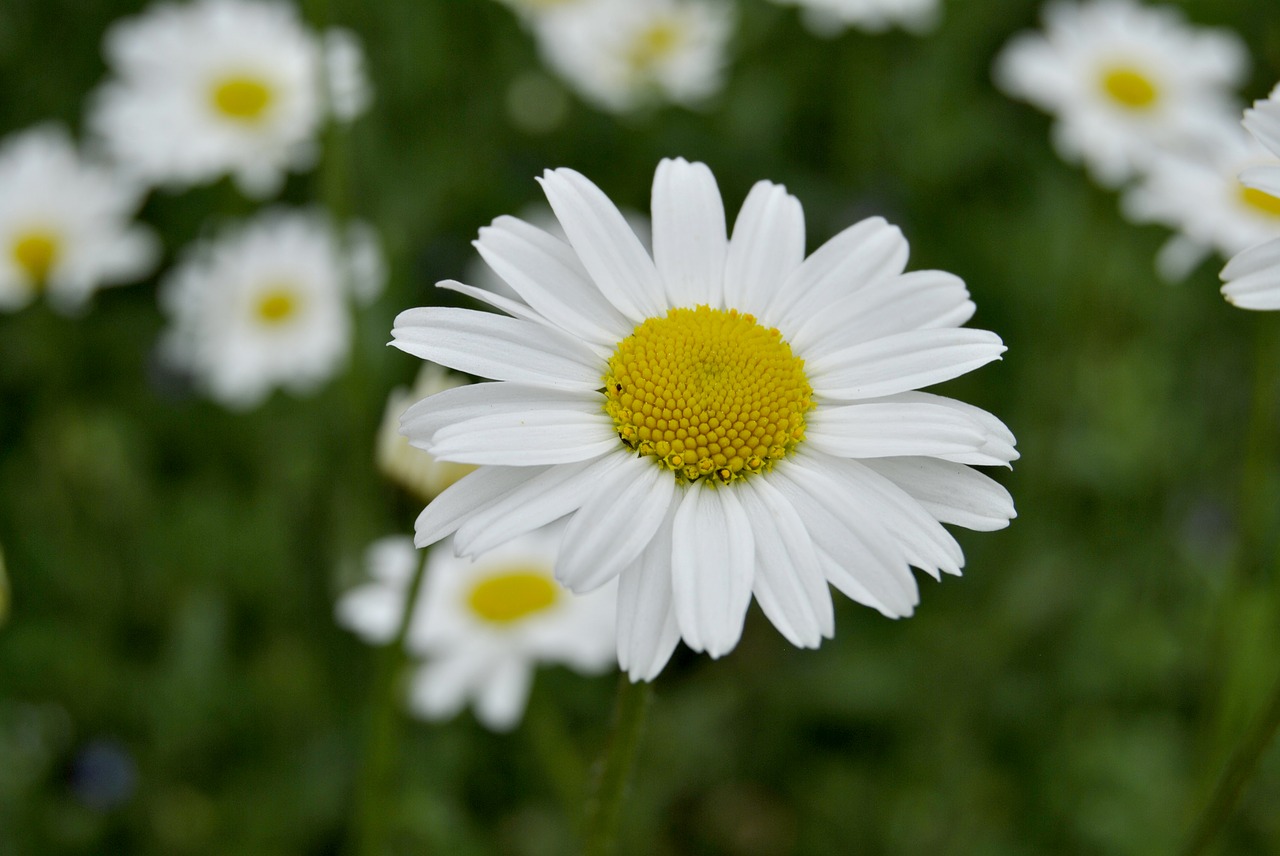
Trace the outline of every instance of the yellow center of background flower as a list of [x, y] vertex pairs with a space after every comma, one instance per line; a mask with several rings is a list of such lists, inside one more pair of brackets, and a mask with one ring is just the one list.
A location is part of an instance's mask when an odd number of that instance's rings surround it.
[[468, 604], [473, 613], [489, 623], [508, 624], [549, 608], [557, 603], [561, 595], [558, 585], [547, 573], [532, 569], [519, 569], [488, 576], [475, 585], [468, 596]]
[[812, 391], [805, 374], [803, 360], [796, 357], [777, 329], [762, 327], [753, 316], [704, 306], [671, 309], [665, 317], [647, 319], [616, 347], [605, 376], [606, 413], [612, 418], [623, 445], [671, 470], [682, 483], [709, 477], [723, 484], [768, 469], [804, 438], [805, 414], [813, 406]]
[[224, 79], [217, 83], [212, 90], [212, 102], [219, 113], [234, 120], [248, 123], [260, 119], [269, 107], [273, 99], [273, 93], [269, 86], [259, 79], [247, 76], [237, 76]]
[[45, 283], [60, 253], [60, 242], [58, 236], [51, 232], [40, 230], [34, 230], [19, 235], [12, 245], [11, 250], [12, 259], [20, 269], [26, 272], [31, 282], [38, 285]]
[[681, 39], [681, 31], [676, 22], [671, 20], [661, 20], [644, 30], [635, 38], [628, 55], [631, 66], [637, 70], [646, 70], [675, 51]]
[[1280, 218], [1280, 198], [1254, 188], [1245, 187], [1241, 185], [1240, 196], [1244, 203], [1252, 209], [1274, 218]]
[[1159, 97], [1158, 89], [1146, 75], [1131, 67], [1120, 66], [1108, 69], [1102, 76], [1102, 87], [1106, 94], [1116, 102], [1129, 109], [1136, 110], [1144, 110], [1152, 107]]
[[295, 292], [290, 289], [281, 287], [266, 290], [259, 296], [255, 307], [258, 319], [268, 325], [274, 326], [282, 324], [297, 314], [300, 302]]

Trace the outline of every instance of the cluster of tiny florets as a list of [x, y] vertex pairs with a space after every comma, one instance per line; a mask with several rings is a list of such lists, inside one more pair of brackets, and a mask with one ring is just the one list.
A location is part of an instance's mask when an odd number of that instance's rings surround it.
[[805, 414], [813, 406], [812, 391], [805, 374], [803, 360], [796, 357], [777, 329], [761, 326], [752, 315], [702, 306], [674, 309], [663, 317], [650, 318], [637, 326], [610, 358], [605, 379], [606, 412], [612, 418], [622, 443], [642, 455], [651, 457], [685, 483], [707, 478], [724, 483], [766, 470], [794, 449], [804, 436]]

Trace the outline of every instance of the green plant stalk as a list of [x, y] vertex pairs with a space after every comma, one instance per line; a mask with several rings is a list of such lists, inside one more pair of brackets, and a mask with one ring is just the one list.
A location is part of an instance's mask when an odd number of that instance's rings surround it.
[[400, 709], [399, 676], [407, 659], [405, 644], [411, 624], [412, 615], [425, 575], [425, 558], [418, 565], [410, 582], [396, 635], [393, 641], [381, 651], [377, 663], [364, 757], [364, 768], [357, 784], [355, 824], [355, 853], [359, 856], [381, 856], [385, 853], [389, 827], [389, 809], [395, 802], [391, 795], [395, 777], [395, 751], [400, 731]]
[[594, 785], [587, 801], [584, 839], [586, 856], [611, 856], [616, 850], [621, 811], [633, 770], [645, 719], [652, 697], [652, 688], [649, 682], [631, 682], [624, 673], [620, 678], [612, 734], [603, 756], [596, 768]]

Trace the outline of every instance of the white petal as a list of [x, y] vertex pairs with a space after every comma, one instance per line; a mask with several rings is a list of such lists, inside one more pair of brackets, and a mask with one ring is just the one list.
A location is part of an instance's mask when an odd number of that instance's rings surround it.
[[397, 316], [393, 330], [393, 345], [413, 355], [463, 372], [493, 379], [581, 389], [598, 389], [602, 383], [604, 363], [590, 348], [564, 334], [532, 322], [484, 312], [446, 307], [422, 307], [404, 311]]
[[586, 413], [599, 411], [601, 398], [598, 392], [561, 389], [509, 382], [471, 384], [447, 389], [418, 401], [405, 410], [400, 419], [401, 433], [416, 445], [426, 448], [436, 432], [450, 425], [481, 417], [499, 414], [526, 414], [531, 412], [576, 410]]
[[415, 524], [415, 546], [424, 547], [436, 542], [458, 529], [468, 518], [526, 482], [548, 471], [549, 467], [482, 467], [460, 479], [437, 496], [418, 517]]
[[429, 450], [436, 460], [466, 464], [522, 466], [571, 463], [595, 458], [619, 448], [620, 444], [611, 418], [605, 414], [566, 409], [533, 411], [522, 413], [501, 413], [477, 417], [449, 425], [434, 433]]
[[941, 271], [917, 271], [888, 279], [861, 289], [810, 317], [791, 340], [792, 347], [810, 361], [844, 347], [910, 330], [960, 326], [972, 317], [975, 308], [961, 278]]
[[824, 637], [830, 637], [834, 631], [834, 616], [831, 595], [820, 565], [813, 541], [798, 513], [775, 488], [762, 478], [747, 478], [739, 492], [755, 537], [756, 572], [753, 583], [753, 592], [766, 616], [789, 641], [801, 648], [816, 648]]
[[671, 305], [689, 307], [704, 304], [717, 308], [723, 305], [723, 280], [727, 239], [723, 203], [714, 176], [705, 164], [688, 162], [681, 158], [661, 160], [655, 173], [651, 201], [654, 261], [665, 286], [667, 299]]
[[429, 661], [415, 672], [411, 680], [409, 694], [409, 706], [418, 716], [432, 720], [450, 719], [461, 710], [476, 679], [477, 662], [470, 657], [452, 656]]
[[670, 565], [672, 553], [672, 524], [675, 508], [674, 502], [667, 516], [649, 544], [636, 561], [620, 574], [617, 598], [617, 651], [619, 664], [632, 681], [651, 681], [661, 672], [677, 645], [680, 635], [673, 606]]
[[993, 531], [1007, 527], [1010, 520], [1016, 516], [1012, 498], [1006, 489], [982, 473], [964, 465], [929, 458], [909, 457], [867, 461], [866, 465], [892, 481], [913, 497], [931, 514], [940, 521], [979, 531]]
[[566, 527], [556, 565], [556, 576], [575, 593], [586, 593], [606, 583], [634, 561], [648, 545], [675, 500], [675, 477], [646, 458], [620, 454], [621, 463], [598, 480], [596, 486]]
[[724, 286], [726, 306], [759, 315], [764, 313], [787, 279], [803, 263], [805, 248], [805, 225], [802, 205], [780, 185], [762, 181], [755, 184], [745, 200], [735, 223], [725, 263]]
[[474, 513], [458, 528], [454, 543], [458, 555], [477, 556], [574, 512], [582, 506], [601, 478], [629, 457], [621, 452], [589, 461], [543, 468], [539, 475], [509, 490], [484, 508]]
[[477, 720], [492, 731], [504, 732], [512, 730], [519, 722], [523, 715], [531, 689], [534, 666], [512, 656], [500, 662], [477, 689], [474, 705]]
[[586, 340], [603, 344], [615, 343], [626, 336], [633, 326], [604, 297], [588, 275], [572, 248], [562, 240], [522, 220], [505, 216], [495, 219], [491, 226], [481, 229], [475, 245], [485, 262], [533, 308], [566, 331]]
[[914, 455], [935, 456], [976, 452], [985, 444], [986, 436], [971, 419], [953, 409], [929, 403], [889, 402], [879, 400], [840, 406], [819, 406], [806, 419], [805, 442], [815, 449], [837, 457], [868, 458]]
[[902, 273], [910, 251], [900, 230], [877, 216], [854, 224], [832, 238], [807, 258], [782, 287], [771, 302], [769, 317], [785, 331], [795, 331], [812, 316], [825, 310], [837, 301], [876, 280]]
[[995, 334], [989, 331], [961, 328], [924, 330], [898, 334], [843, 349], [806, 365], [811, 384], [818, 395], [841, 400], [851, 400], [884, 396], [938, 383], [956, 377], [999, 358], [1006, 348]]
[[843, 490], [841, 497], [843, 503], [851, 507], [860, 503], [863, 517], [876, 520], [893, 536], [908, 562], [938, 578], [940, 572], [959, 575], [964, 563], [963, 553], [958, 543], [919, 503], [895, 484], [859, 462], [826, 458], [819, 460], [815, 454], [813, 462], [831, 472]]
[[491, 291], [474, 286], [467, 285], [454, 280], [442, 280], [435, 285], [439, 288], [462, 294], [499, 310], [515, 318], [526, 320], [545, 325], [549, 325], [548, 321], [530, 307], [519, 301]]
[[918, 600], [918, 590], [903, 553], [874, 522], [861, 516], [858, 509], [842, 504], [838, 498], [843, 492], [829, 475], [806, 465], [794, 457], [776, 464], [770, 476], [771, 481], [799, 513], [818, 549], [832, 557], [834, 565], [823, 565], [828, 580], [848, 596], [874, 607], [890, 618], [911, 615]]
[[696, 483], [686, 490], [673, 520], [672, 586], [677, 620], [686, 643], [696, 651], [705, 651], [716, 658], [728, 653], [739, 641], [750, 600], [754, 568], [754, 544], [747, 515], [732, 488], [712, 488]]
[[1223, 269], [1221, 276], [1225, 283], [1221, 291], [1228, 301], [1242, 309], [1271, 310], [1280, 309], [1280, 240], [1274, 240], [1261, 245], [1250, 248], [1236, 255]]
[[1239, 180], [1244, 186], [1258, 190], [1273, 196], [1280, 194], [1280, 165], [1271, 164], [1249, 167], [1240, 173]]
[[661, 280], [651, 258], [618, 209], [599, 188], [574, 170], [563, 168], [546, 172], [539, 180], [551, 206], [584, 268], [606, 299], [633, 322], [666, 314], [667, 305]]
[[936, 456], [953, 462], [972, 465], [1009, 467], [1012, 461], [1017, 460], [1020, 456], [1016, 449], [1016, 439], [1008, 427], [994, 415], [983, 409], [952, 398], [919, 391], [910, 391], [888, 397], [881, 400], [914, 403], [928, 403], [950, 409], [968, 419], [984, 433], [985, 441], [977, 453], [945, 454]]

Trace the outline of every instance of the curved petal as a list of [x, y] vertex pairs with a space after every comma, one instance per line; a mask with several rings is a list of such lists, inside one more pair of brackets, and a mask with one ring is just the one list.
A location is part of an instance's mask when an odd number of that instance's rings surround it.
[[416, 446], [426, 449], [436, 432], [451, 425], [482, 417], [503, 414], [521, 415], [541, 411], [579, 411], [585, 413], [600, 412], [600, 394], [592, 391], [569, 390], [511, 382], [471, 384], [447, 389], [417, 401], [404, 411], [400, 419], [400, 432]]
[[621, 464], [596, 481], [596, 486], [566, 527], [556, 565], [556, 576], [575, 593], [584, 593], [597, 588], [616, 576], [645, 550], [675, 500], [675, 479], [672, 473], [657, 466], [650, 460], [638, 456], [620, 455]]
[[568, 463], [596, 458], [618, 448], [619, 443], [612, 419], [605, 414], [570, 410], [542, 410], [523, 413], [501, 413], [473, 418], [446, 426], [434, 434], [428, 450], [437, 460], [464, 464], [521, 466]]
[[757, 315], [763, 315], [783, 285], [804, 260], [805, 244], [805, 224], [802, 206], [796, 198], [787, 193], [785, 187], [761, 180], [752, 187], [735, 222], [725, 261], [724, 284], [724, 306]]
[[651, 681], [659, 674], [668, 661], [681, 637], [673, 606], [670, 563], [672, 552], [672, 523], [676, 505], [672, 503], [667, 515], [649, 544], [632, 565], [620, 573], [617, 597], [617, 653], [620, 666], [632, 681]]
[[484, 509], [521, 485], [554, 468], [548, 467], [481, 467], [449, 486], [427, 505], [415, 522], [415, 547], [425, 547], [438, 541], [457, 530], [470, 516]]
[[694, 650], [705, 651], [716, 659], [729, 652], [739, 641], [750, 600], [754, 570], [754, 545], [748, 517], [732, 488], [709, 488], [696, 483], [687, 489], [677, 508], [673, 522], [672, 585], [677, 621], [686, 643]]
[[790, 457], [775, 466], [770, 476], [771, 481], [801, 516], [817, 548], [834, 559], [831, 564], [824, 563], [824, 572], [831, 583], [847, 595], [880, 611], [888, 617], [909, 616], [918, 601], [918, 589], [901, 550], [878, 525], [870, 525], [859, 507], [851, 507], [841, 501], [842, 492], [833, 478]]
[[704, 304], [717, 308], [723, 306], [723, 284], [725, 257], [728, 244], [723, 203], [714, 176], [704, 163], [688, 163], [682, 158], [661, 160], [655, 173], [651, 201], [654, 262], [665, 286], [669, 305], [689, 307]]
[[834, 616], [832, 600], [812, 539], [798, 513], [784, 497], [763, 478], [744, 479], [740, 492], [741, 500], [750, 520], [755, 539], [756, 570], [752, 590], [766, 616], [791, 643], [802, 648], [816, 648], [824, 637], [828, 638], [834, 634]]
[[878, 400], [839, 406], [819, 406], [806, 418], [805, 443], [829, 455], [848, 458], [869, 458], [914, 455], [934, 456], [972, 453], [982, 448], [987, 436], [972, 420], [950, 408], [923, 402], [887, 402]]
[[816, 359], [844, 347], [911, 330], [961, 326], [972, 317], [975, 307], [963, 282], [959, 277], [940, 271], [917, 271], [888, 279], [859, 290], [806, 320], [791, 342], [792, 346], [808, 360]]
[[509, 657], [497, 663], [481, 684], [476, 689], [473, 706], [477, 720], [491, 731], [505, 732], [514, 729], [522, 718], [530, 693], [533, 675], [533, 665], [515, 657]]
[[960, 328], [923, 330], [893, 335], [840, 350], [805, 365], [810, 381], [817, 395], [840, 400], [853, 400], [884, 396], [938, 383], [959, 376], [999, 358], [1006, 349], [999, 337], [989, 331]]
[[572, 249], [567, 243], [535, 226], [513, 217], [504, 216], [495, 219], [489, 227], [482, 228], [474, 245], [488, 266], [505, 281], [532, 307], [553, 323], [575, 336], [601, 344], [614, 344], [629, 333], [633, 325], [607, 301], [590, 278]]
[[909, 255], [909, 248], [900, 230], [878, 216], [854, 224], [832, 238], [806, 259], [771, 300], [769, 316], [773, 323], [792, 335], [811, 317], [824, 311], [837, 301], [876, 280], [902, 273]]
[[1227, 300], [1240, 308], [1258, 310], [1271, 310], [1280, 309], [1280, 240], [1274, 240], [1238, 253], [1222, 270], [1221, 277], [1225, 283], [1222, 288], [1222, 293]]
[[578, 389], [599, 389], [602, 383], [604, 365], [600, 357], [585, 345], [560, 332], [533, 322], [484, 312], [446, 307], [422, 307], [404, 311], [397, 316], [393, 330], [393, 345], [410, 354], [463, 372], [493, 379]]
[[1005, 488], [982, 473], [964, 465], [930, 458], [906, 457], [881, 459], [865, 462], [865, 466], [881, 474], [919, 502], [923, 508], [941, 522], [957, 525], [976, 531], [993, 531], [1007, 527], [1016, 514], [1012, 498]]
[[485, 507], [470, 515], [458, 529], [454, 542], [458, 555], [477, 556], [563, 517], [581, 508], [600, 479], [628, 458], [626, 454], [606, 455], [590, 461], [543, 468], [541, 473], [506, 492]]
[[479, 302], [490, 306], [515, 318], [534, 322], [546, 326], [553, 326], [541, 315], [527, 305], [519, 301], [491, 291], [452, 280], [443, 280], [436, 283], [436, 287], [465, 295]]
[[550, 204], [582, 265], [604, 297], [633, 323], [666, 314], [667, 306], [662, 282], [651, 258], [619, 210], [598, 187], [573, 169], [548, 170], [539, 180]]

